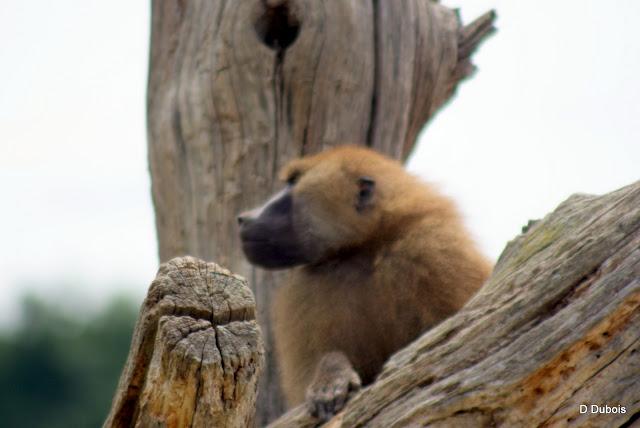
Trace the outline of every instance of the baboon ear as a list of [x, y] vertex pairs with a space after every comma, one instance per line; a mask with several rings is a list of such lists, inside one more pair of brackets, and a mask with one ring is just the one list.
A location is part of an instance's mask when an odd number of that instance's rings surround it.
[[363, 176], [358, 179], [358, 194], [357, 198], [356, 207], [357, 211], [360, 212], [364, 211], [367, 207], [371, 205], [373, 198], [375, 190], [375, 180], [367, 176]]

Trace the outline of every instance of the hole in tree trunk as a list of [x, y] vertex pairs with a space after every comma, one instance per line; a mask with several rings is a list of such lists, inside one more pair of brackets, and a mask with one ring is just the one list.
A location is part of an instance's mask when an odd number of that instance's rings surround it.
[[263, 2], [262, 9], [254, 25], [258, 36], [262, 42], [271, 48], [278, 51], [283, 51], [293, 43], [299, 34], [300, 24], [299, 20], [289, 2], [285, 0], [276, 5], [269, 5], [274, 2]]

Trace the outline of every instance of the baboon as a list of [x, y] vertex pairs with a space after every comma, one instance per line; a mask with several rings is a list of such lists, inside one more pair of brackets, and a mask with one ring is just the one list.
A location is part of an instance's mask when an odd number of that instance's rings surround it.
[[306, 400], [313, 414], [321, 419], [326, 419], [341, 409], [351, 394], [362, 385], [372, 382], [389, 356], [412, 341], [423, 332], [459, 310], [481, 286], [493, 267], [479, 251], [464, 226], [453, 202], [405, 171], [400, 163], [368, 149], [355, 146], [342, 146], [293, 161], [280, 172], [286, 186], [261, 207], [238, 215], [243, 251], [251, 263], [269, 269], [290, 269], [288, 281], [277, 289], [271, 310], [277, 357], [281, 372], [282, 388], [290, 406]]

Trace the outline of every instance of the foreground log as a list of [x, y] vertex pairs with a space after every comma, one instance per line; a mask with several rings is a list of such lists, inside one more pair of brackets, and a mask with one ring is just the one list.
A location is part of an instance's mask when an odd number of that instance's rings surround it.
[[251, 292], [243, 279], [212, 263], [206, 263], [190, 256], [171, 260], [161, 266], [142, 306], [133, 337], [130, 352], [119, 383], [105, 427], [161, 426], [170, 427], [243, 427], [252, 425], [255, 409], [258, 375], [263, 361], [263, 349], [259, 329], [255, 320], [255, 303]]
[[[381, 1], [342, 0], [328, 1], [302, 0], [190, 0], [186, 1], [152, 1], [151, 43], [148, 88], [148, 125], [149, 159], [161, 262], [185, 254], [215, 261], [248, 278], [255, 294], [267, 355], [271, 355], [271, 333], [267, 319], [272, 287], [280, 281], [280, 275], [252, 268], [242, 256], [235, 224], [237, 214], [262, 202], [280, 186], [276, 171], [293, 158], [344, 143], [364, 144], [397, 159], [405, 159], [414, 146], [419, 130], [454, 93], [460, 81], [472, 73], [471, 54], [493, 29], [494, 14], [490, 12], [463, 26], [456, 11], [429, 0]], [[274, 358], [269, 358], [262, 378], [259, 423], [265, 423], [283, 411]]]
[[[524, 233], [508, 244], [487, 284], [460, 312], [430, 331], [391, 358], [376, 382], [359, 393], [340, 414], [326, 424], [331, 427], [482, 426], [527, 427], [536, 426], [630, 426], [640, 424], [640, 186], [639, 182], [604, 196], [574, 195], [542, 220], [531, 224]], [[274, 422], [271, 427], [306, 427], [318, 424], [300, 406]], [[580, 405], [607, 407], [617, 410], [601, 414], [581, 413]]]

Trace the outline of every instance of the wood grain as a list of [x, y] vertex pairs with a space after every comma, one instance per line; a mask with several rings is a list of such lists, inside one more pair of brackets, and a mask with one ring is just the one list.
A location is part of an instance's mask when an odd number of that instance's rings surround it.
[[253, 422], [258, 378], [263, 362], [264, 352], [259, 329], [255, 320], [255, 302], [245, 280], [216, 265], [190, 257], [175, 258], [161, 266], [142, 306], [133, 337], [129, 355], [121, 377], [105, 427], [135, 427], [162, 426], [170, 427], [251, 426]]

